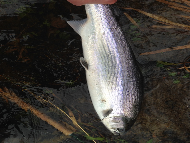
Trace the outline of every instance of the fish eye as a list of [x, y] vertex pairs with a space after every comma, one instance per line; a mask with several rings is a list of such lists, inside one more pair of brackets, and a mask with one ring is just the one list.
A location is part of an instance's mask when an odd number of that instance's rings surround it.
[[108, 116], [113, 110], [114, 109], [109, 109], [101, 111], [103, 112], [103, 114], [104, 118]]

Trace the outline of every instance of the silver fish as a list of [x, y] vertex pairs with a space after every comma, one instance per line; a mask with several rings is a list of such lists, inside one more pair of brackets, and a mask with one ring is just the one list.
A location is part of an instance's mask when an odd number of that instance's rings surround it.
[[86, 4], [85, 7], [87, 15], [86, 19], [79, 21], [68, 21], [68, 24], [81, 36], [83, 49], [84, 58], [79, 58], [82, 65], [86, 70], [86, 76], [88, 87], [93, 105], [99, 117], [103, 123], [113, 134], [118, 135], [123, 135], [133, 124], [138, 114], [142, 95], [142, 86], [141, 73], [136, 65], [134, 57], [132, 52], [125, 38], [123, 33], [112, 12], [111, 5], [93, 4]]

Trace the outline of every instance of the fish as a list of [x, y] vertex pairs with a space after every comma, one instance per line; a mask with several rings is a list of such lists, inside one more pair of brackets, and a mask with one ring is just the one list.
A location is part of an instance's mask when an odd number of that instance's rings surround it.
[[85, 69], [86, 73], [86, 77], [87, 83], [88, 88], [94, 108], [100, 119], [105, 126], [110, 131], [115, 135], [124, 135], [131, 127], [134, 123], [139, 112], [142, 99], [143, 92], [142, 81], [142, 76], [130, 46], [127, 41], [121, 28], [116, 19], [113, 11], [114, 7], [110, 5], [102, 4], [86, 4], [85, 7], [87, 18], [82, 20], [67, 21], [68, 24], [81, 36], [83, 52], [83, 57], [80, 58], [80, 62]]

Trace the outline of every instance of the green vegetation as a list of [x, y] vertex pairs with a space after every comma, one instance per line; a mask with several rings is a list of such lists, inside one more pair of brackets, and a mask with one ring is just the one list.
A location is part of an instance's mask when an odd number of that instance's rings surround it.
[[161, 61], [157, 61], [157, 65], [158, 67], [162, 67], [170, 65], [178, 65], [180, 64], [166, 62]]
[[190, 76], [189, 74], [187, 74], [182, 77], [184, 78], [189, 78]]
[[173, 80], [173, 83], [177, 84], [181, 82], [178, 80]]
[[17, 15], [18, 14], [23, 12], [26, 11], [26, 7], [22, 6], [21, 6], [17, 9], [16, 10]]
[[47, 19], [43, 22], [43, 25], [45, 25], [49, 27], [50, 25], [50, 24]]
[[86, 136], [88, 135], [84, 136], [87, 138], [85, 139], [91, 140], [95, 140], [104, 141], [106, 139], [101, 137], [94, 138], [90, 136]]
[[169, 72], [169, 75], [172, 76], [176, 76], [177, 74], [177, 72]]
[[[175, 84], [181, 83], [180, 82], [180, 78], [189, 78], [190, 76], [190, 74], [188, 73], [184, 73], [185, 71], [183, 70], [185, 70], [183, 66], [183, 63], [173, 63], [161, 61], [157, 61], [157, 65], [155, 66], [163, 68], [166, 70], [165, 78], [168, 77], [169, 79], [169, 77], [171, 78], [172, 77], [174, 85]], [[178, 69], [181, 69], [181, 71], [178, 71]], [[169, 76], [166, 76], [167, 75]]]
[[152, 143], [153, 141], [153, 139], [150, 139], [150, 140], [145, 143]]

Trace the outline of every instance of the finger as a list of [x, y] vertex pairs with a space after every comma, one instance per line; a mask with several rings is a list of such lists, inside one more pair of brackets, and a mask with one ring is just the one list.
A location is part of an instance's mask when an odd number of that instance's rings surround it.
[[69, 2], [77, 6], [80, 6], [86, 4], [112, 4], [116, 2], [118, 0], [68, 0]]
[[90, 0], [91, 2], [89, 3], [96, 4], [113, 4], [118, 1], [116, 0]]
[[118, 0], [82, 0], [82, 2], [81, 0], [82, 4], [112, 4], [116, 2]]

